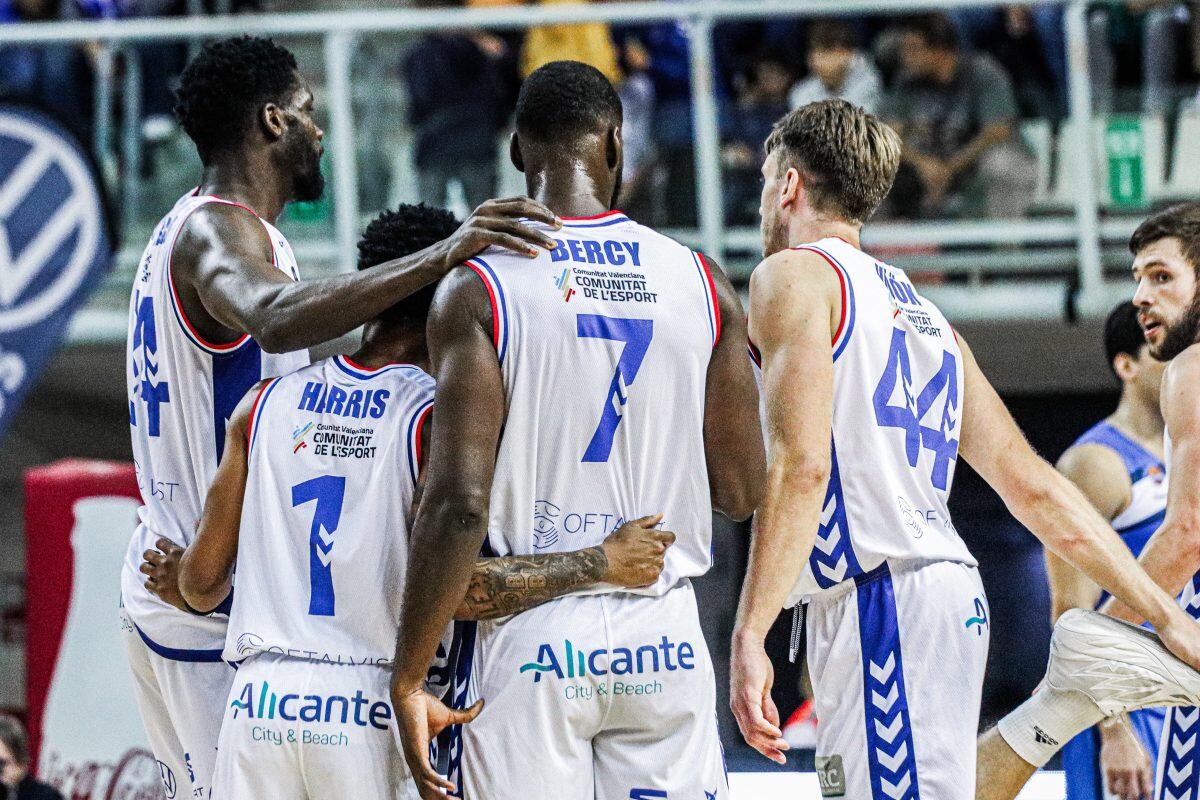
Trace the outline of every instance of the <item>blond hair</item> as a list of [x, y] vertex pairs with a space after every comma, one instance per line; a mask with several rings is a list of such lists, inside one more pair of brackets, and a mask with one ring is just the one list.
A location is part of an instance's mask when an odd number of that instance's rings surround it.
[[765, 144], [767, 154], [779, 151], [779, 173], [795, 167], [804, 177], [810, 202], [816, 210], [856, 224], [863, 224], [876, 209], [890, 189], [900, 162], [901, 142], [896, 132], [873, 115], [843, 100], [831, 99], [811, 103], [790, 112], [776, 123]]

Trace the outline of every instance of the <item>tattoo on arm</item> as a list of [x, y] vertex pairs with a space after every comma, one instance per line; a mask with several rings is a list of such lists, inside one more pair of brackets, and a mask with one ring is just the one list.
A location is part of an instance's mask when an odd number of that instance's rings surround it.
[[584, 550], [543, 555], [513, 556], [479, 559], [471, 577], [467, 593], [456, 615], [457, 619], [487, 620], [518, 613], [577, 590], [599, 583], [608, 565], [603, 549], [598, 546]]

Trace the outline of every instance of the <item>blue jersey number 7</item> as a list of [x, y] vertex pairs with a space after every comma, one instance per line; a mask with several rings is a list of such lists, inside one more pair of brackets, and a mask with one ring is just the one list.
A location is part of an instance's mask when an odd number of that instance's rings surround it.
[[628, 399], [628, 389], [633, 384], [650, 344], [653, 334], [653, 320], [617, 318], [581, 313], [577, 318], [577, 337], [582, 338], [596, 338], [624, 342], [625, 346], [622, 350], [601, 411], [600, 421], [582, 458], [583, 462], [607, 462], [612, 449], [614, 437]]

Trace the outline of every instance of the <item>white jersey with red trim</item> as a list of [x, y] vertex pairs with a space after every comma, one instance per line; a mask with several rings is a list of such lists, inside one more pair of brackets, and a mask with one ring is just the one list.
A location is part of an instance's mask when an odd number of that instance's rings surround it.
[[248, 471], [236, 567], [237, 579], [224, 654], [226, 661], [239, 661], [257, 653], [271, 653], [335, 664], [390, 664], [393, 656], [407, 561], [409, 516], [420, 462], [421, 429], [433, 406], [434, 380], [416, 366], [396, 363], [371, 371], [340, 355], [270, 381], [258, 392], [248, 428]]
[[[190, 543], [223, 448], [227, 420], [244, 395], [258, 380], [296, 370], [310, 362], [307, 351], [278, 355], [265, 353], [248, 334], [229, 344], [208, 343], [191, 325], [177, 299], [170, 268], [173, 248], [188, 216], [208, 203], [238, 204], [193, 192], [180, 199], [157, 227], [142, 256], [132, 289], [127, 344], [127, 386], [133, 454], [143, 501], [137, 527], [128, 549], [122, 583], [123, 603], [142, 635], [161, 648], [210, 651], [224, 643], [224, 616], [202, 618], [181, 613], [145, 590], [139, 568], [144, 550], [151, 549], [160, 536], [184, 546]], [[259, 218], [270, 238], [274, 265], [293, 279], [299, 279], [295, 258], [285, 238], [273, 225]]]
[[559, 246], [532, 259], [492, 250], [468, 262], [486, 286], [492, 307], [493, 333], [507, 397], [507, 418], [500, 444], [491, 499], [488, 544], [497, 555], [561, 552], [594, 546], [627, 520], [663, 512], [662, 526], [679, 534], [658, 583], [639, 592], [659, 596], [687, 577], [703, 574], [711, 565], [711, 504], [703, 437], [706, 377], [712, 351], [722, 332], [713, 278], [703, 257], [615, 211], [592, 218], [565, 221], [563, 229], [551, 232]]
[[940, 310], [920, 294], [901, 269], [880, 262], [840, 238], [828, 238], [796, 248], [819, 255], [836, 274], [841, 286], [842, 315], [832, 343], [834, 371], [832, 470], [815, 544], [806, 570], [788, 600], [788, 606], [877, 568], [886, 561], [919, 560], [977, 564], [952, 524], [947, 504], [957, 458], [962, 414], [963, 384], [962, 357], [954, 331]]

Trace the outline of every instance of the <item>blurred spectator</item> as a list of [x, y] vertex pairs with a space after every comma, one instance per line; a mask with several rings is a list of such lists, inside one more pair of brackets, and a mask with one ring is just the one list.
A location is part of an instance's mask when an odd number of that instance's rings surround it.
[[0, 714], [0, 788], [6, 790], [0, 796], [9, 800], [64, 800], [63, 795], [51, 786], [34, 778], [29, 773], [29, 755], [27, 734], [20, 722], [12, 716]]
[[759, 173], [762, 161], [763, 144], [777, 121], [789, 111], [788, 98], [793, 76], [779, 57], [763, 54], [751, 65], [745, 84], [739, 90], [735, 106], [724, 114], [722, 160], [726, 170], [725, 197], [726, 219], [732, 224], [752, 224], [757, 220], [760, 192]]
[[407, 54], [403, 66], [409, 97], [408, 117], [415, 134], [415, 163], [418, 175], [420, 200], [437, 208], [448, 206], [447, 187], [452, 179], [461, 184], [468, 206], [474, 208], [495, 194], [497, 174], [496, 169], [498, 137], [510, 110], [504, 102], [506, 95], [501, 65], [508, 51], [504, 41], [488, 33], [444, 31], [423, 36]]
[[901, 47], [902, 74], [894, 90], [886, 96], [881, 115], [894, 126], [904, 141], [904, 162], [891, 197], [896, 198], [889, 210], [894, 216], [968, 216], [1009, 217], [1023, 214], [1035, 182], [1033, 158], [1014, 140], [1017, 109], [1010, 77], [988, 56], [960, 51], [952, 22], [942, 14], [929, 14], [906, 21]]
[[1025, 117], [1059, 117], [1065, 109], [1067, 93], [1067, 68], [1062, 6], [1054, 3], [1039, 3], [1031, 6], [1009, 6], [1001, 8], [979, 7], [954, 9], [948, 13], [965, 45], [991, 53], [1009, 73], [1014, 83], [1019, 107]]
[[865, 54], [857, 50], [853, 29], [843, 22], [832, 20], [819, 20], [811, 26], [808, 38], [808, 67], [811, 75], [796, 84], [789, 97], [791, 107], [796, 108], [817, 101], [834, 98], [844, 99], [872, 113], [877, 113], [882, 91], [882, 82], [878, 70]]
[[647, 73], [649, 66], [649, 55], [641, 44], [635, 40], [629, 40], [623, 49], [622, 68], [626, 77], [617, 88], [623, 107], [622, 139], [624, 144], [621, 194], [618, 200], [619, 207], [634, 218], [648, 222], [654, 221], [659, 199], [657, 195], [658, 184], [654, 181], [656, 156], [653, 138], [653, 120], [655, 99], [653, 83]]
[[[523, 79], [545, 63], [561, 60], [575, 60], [591, 65], [600, 71], [615, 85], [620, 84], [621, 78], [616, 51], [609, 24], [600, 22], [573, 24], [557, 24], [530, 28], [526, 34], [520, 57], [520, 74]], [[565, 4], [579, 4], [587, 0], [539, 0], [540, 5]]]
[[[91, 139], [92, 78], [83, 51], [70, 45], [50, 45], [10, 46], [0, 47], [0, 99], [28, 103], [54, 116], [68, 126], [85, 142]], [[0, 0], [0, 24], [53, 20], [59, 17], [58, 0]]]

